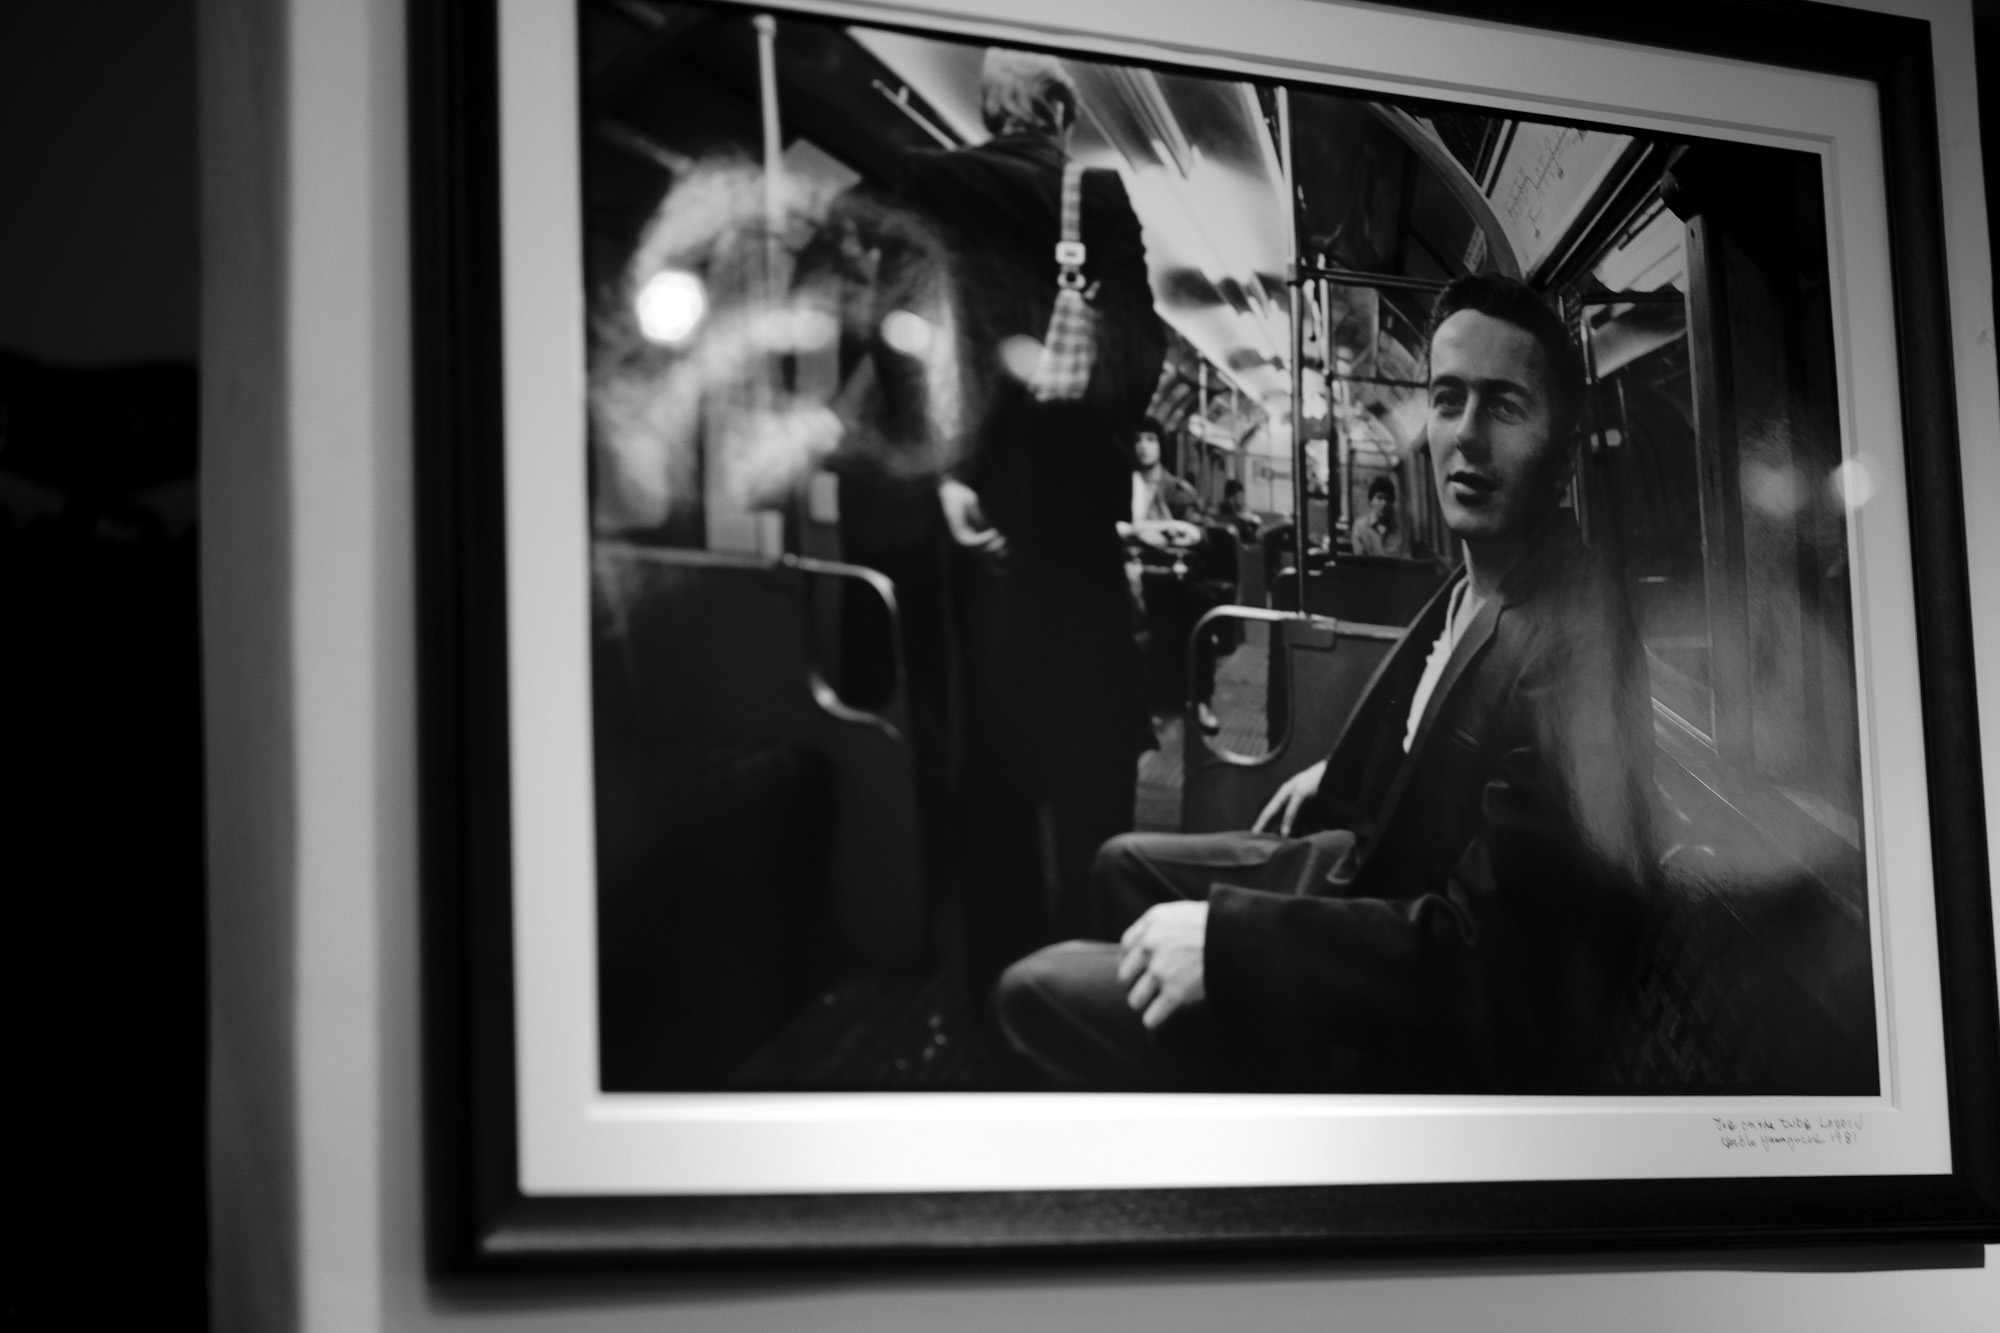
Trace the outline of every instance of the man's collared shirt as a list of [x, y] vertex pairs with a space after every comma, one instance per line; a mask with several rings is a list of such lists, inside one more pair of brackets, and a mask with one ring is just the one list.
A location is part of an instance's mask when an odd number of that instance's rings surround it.
[[1469, 579], [1462, 579], [1451, 595], [1444, 628], [1434, 643], [1414, 693], [1402, 746], [1406, 754], [1410, 751], [1423, 714], [1450, 658], [1469, 625], [1484, 604], [1485, 598], [1472, 596]]

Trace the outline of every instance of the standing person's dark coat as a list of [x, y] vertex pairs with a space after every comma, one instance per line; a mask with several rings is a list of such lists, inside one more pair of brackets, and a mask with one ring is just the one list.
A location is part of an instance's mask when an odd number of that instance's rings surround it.
[[1076, 402], [1037, 403], [1003, 356], [1011, 338], [1043, 339], [1057, 289], [1060, 191], [1065, 157], [1056, 139], [1038, 134], [1002, 134], [978, 147], [910, 155], [901, 200], [937, 227], [953, 260], [971, 433], [954, 475], [978, 493], [986, 520], [1005, 537], [1005, 554], [960, 552], [960, 648], [965, 687], [960, 880], [972, 985], [980, 996], [1007, 962], [1050, 938], [1052, 926], [1075, 928], [1092, 855], [1103, 841], [1131, 827], [1136, 759], [1145, 725], [1118, 521], [1128, 516], [1132, 462], [1129, 441], [1153, 394], [1165, 350], [1164, 331], [1153, 308], [1140, 225], [1116, 172], [1091, 169], [1082, 178], [1083, 275], [1099, 318], [1096, 359], [1086, 397]]

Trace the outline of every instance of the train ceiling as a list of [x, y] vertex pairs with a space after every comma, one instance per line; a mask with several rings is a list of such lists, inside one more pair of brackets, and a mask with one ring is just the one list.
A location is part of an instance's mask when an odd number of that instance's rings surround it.
[[[1420, 419], [1407, 378], [1419, 374], [1418, 336], [1434, 285], [1466, 271], [1521, 273], [1544, 284], [1557, 276], [1589, 290], [1656, 292], [1681, 285], [1680, 232], [1672, 216], [1656, 209], [1616, 235], [1595, 235], [1608, 202], [1641, 173], [1656, 170], [1650, 146], [1616, 133], [1493, 118], [1446, 106], [1406, 111], [1334, 92], [1296, 91], [1292, 106], [1301, 259], [1329, 270], [1389, 279], [1387, 286], [1337, 280], [1317, 289], [1306, 366], [1360, 377], [1307, 396], [1307, 433], [1329, 415], [1382, 450], [1406, 448]], [[1161, 314], [1215, 372], [1263, 410], [1272, 427], [1266, 449], [1290, 448], [1288, 234], [1271, 92], [1246, 82], [1064, 58], [1080, 92], [1081, 116], [1071, 151], [1087, 164], [1120, 170], [1145, 231], [1152, 284]], [[677, 173], [706, 154], [756, 155], [761, 135], [755, 44], [747, 10], [650, 0], [598, 0], [584, 11], [587, 212], [595, 282], [616, 271]], [[833, 190], [861, 182], [887, 189], [906, 150], [984, 141], [978, 106], [981, 46], [786, 16], [778, 24], [776, 81], [787, 168]], [[1674, 319], [1659, 306], [1594, 305], [1587, 320], [1594, 346], [1627, 359], [1679, 334]], [[1575, 273], [1575, 242], [1590, 232], [1594, 268]], [[1366, 326], [1370, 347], [1352, 345], [1355, 329]]]

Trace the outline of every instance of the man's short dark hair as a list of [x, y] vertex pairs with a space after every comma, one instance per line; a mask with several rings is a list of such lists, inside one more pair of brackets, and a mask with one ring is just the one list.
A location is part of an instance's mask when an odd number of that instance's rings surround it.
[[1164, 442], [1166, 433], [1160, 422], [1152, 416], [1146, 416], [1141, 419], [1135, 431], [1135, 438], [1139, 435], [1150, 433]]
[[1371, 500], [1378, 494], [1383, 496], [1393, 503], [1396, 498], [1396, 488], [1394, 483], [1387, 475], [1377, 475], [1368, 486], [1367, 495]]
[[1244, 486], [1241, 481], [1234, 479], [1229, 479], [1224, 482], [1223, 493], [1225, 498], [1244, 492]]
[[1450, 282], [1436, 298], [1425, 331], [1426, 354], [1443, 322], [1466, 309], [1512, 324], [1530, 334], [1542, 348], [1550, 382], [1545, 386], [1558, 441], [1566, 440], [1575, 427], [1583, 400], [1584, 374], [1582, 362], [1559, 315], [1529, 286], [1518, 279], [1483, 274], [1462, 276]]

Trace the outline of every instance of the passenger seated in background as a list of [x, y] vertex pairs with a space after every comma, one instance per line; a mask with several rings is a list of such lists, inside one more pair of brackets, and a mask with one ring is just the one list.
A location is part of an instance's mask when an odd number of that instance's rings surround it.
[[1653, 882], [1650, 701], [1641, 649], [1620, 583], [1579, 540], [1561, 504], [1582, 388], [1581, 368], [1558, 317], [1519, 281], [1482, 276], [1458, 279], [1441, 293], [1430, 320], [1428, 438], [1443, 521], [1463, 545], [1465, 566], [1420, 614], [1370, 683], [1329, 756], [1279, 789], [1250, 833], [1121, 835], [1100, 850], [1092, 883], [1098, 938], [1053, 945], [1011, 966], [1000, 983], [1000, 1022], [1013, 1045], [1061, 1087], [1106, 1089], [1247, 1088], [1358, 1091], [1553, 1092], [1587, 1089]]
[[1240, 480], [1230, 479], [1225, 482], [1218, 516], [1235, 529], [1241, 542], [1246, 544], [1255, 540], [1261, 525], [1260, 517], [1249, 507], [1244, 486]]
[[1387, 476], [1377, 476], [1368, 487], [1369, 513], [1354, 524], [1350, 536], [1354, 554], [1405, 557], [1409, 554], [1407, 539], [1396, 508], [1396, 489], [1393, 481]]

